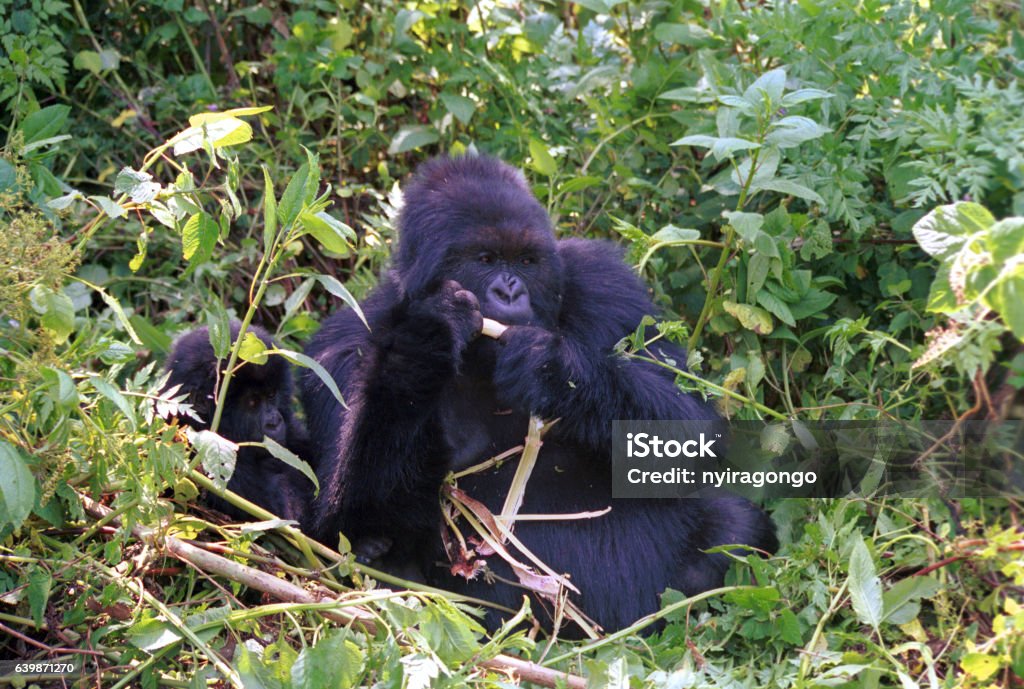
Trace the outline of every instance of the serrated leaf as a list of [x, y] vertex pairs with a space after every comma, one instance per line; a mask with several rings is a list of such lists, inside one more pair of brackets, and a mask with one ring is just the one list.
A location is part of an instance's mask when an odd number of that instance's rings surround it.
[[97, 376], [91, 376], [90, 382], [95, 390], [113, 403], [125, 418], [134, 431], [137, 427], [137, 422], [134, 409], [132, 406], [116, 387], [107, 381]]
[[220, 228], [214, 219], [205, 212], [199, 212], [190, 217], [183, 228], [182, 233], [182, 245], [183, 257], [192, 264], [198, 264], [206, 261], [211, 257], [220, 233]]
[[871, 555], [863, 539], [858, 532], [852, 536], [853, 542], [850, 555], [848, 585], [852, 606], [859, 620], [877, 629], [883, 618], [884, 605], [881, 581]]
[[225, 489], [235, 469], [239, 446], [210, 430], [201, 430], [191, 434], [192, 442], [204, 470], [211, 478], [215, 486], [220, 489]]
[[35, 479], [21, 453], [16, 447], [0, 439], [0, 474], [3, 478], [0, 482], [0, 525], [18, 528], [30, 514], [36, 498], [36, 486]]
[[115, 191], [119, 193], [127, 194], [133, 203], [143, 204], [153, 200], [161, 190], [161, 185], [152, 181], [152, 176], [148, 173], [136, 171], [129, 167], [124, 167], [116, 177], [114, 185]]
[[351, 687], [358, 686], [365, 660], [363, 652], [349, 637], [349, 631], [343, 629], [330, 632], [314, 646], [303, 648], [291, 668], [291, 682], [293, 689], [321, 689], [325, 687]]
[[1013, 217], [999, 221], [989, 228], [986, 243], [995, 261], [1001, 264], [1020, 255], [1024, 255], [1024, 218], [1018, 217]]
[[765, 426], [761, 431], [759, 440], [761, 449], [773, 456], [779, 456], [786, 450], [790, 442], [790, 434], [787, 426], [783, 423], [773, 423]]
[[27, 589], [30, 613], [37, 625], [42, 625], [52, 587], [53, 578], [45, 568], [36, 566], [28, 573], [28, 585]]
[[986, 305], [998, 312], [1006, 324], [1017, 338], [1024, 341], [1024, 265], [1018, 265], [1016, 268], [1003, 275], [994, 287], [986, 293], [983, 300]]

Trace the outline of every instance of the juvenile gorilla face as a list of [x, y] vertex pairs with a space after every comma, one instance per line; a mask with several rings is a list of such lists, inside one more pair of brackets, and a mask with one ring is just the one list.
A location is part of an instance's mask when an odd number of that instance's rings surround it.
[[282, 445], [287, 442], [287, 424], [281, 409], [289, 402], [280, 400], [281, 394], [277, 390], [252, 386], [249, 381], [236, 381], [241, 391], [232, 395], [230, 389], [222, 421], [223, 428], [229, 429], [235, 442], [259, 442], [266, 436]]

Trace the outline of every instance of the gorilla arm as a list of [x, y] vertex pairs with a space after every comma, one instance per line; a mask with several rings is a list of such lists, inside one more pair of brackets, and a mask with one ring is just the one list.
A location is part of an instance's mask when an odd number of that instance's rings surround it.
[[[672, 373], [652, 363], [614, 355], [614, 345], [638, 326], [643, 316], [655, 311], [642, 284], [622, 260], [619, 250], [610, 244], [584, 240], [564, 240], [557, 247], [565, 269], [564, 297], [558, 325], [554, 331], [532, 326], [510, 326], [502, 336], [493, 380], [501, 400], [545, 419], [562, 419], [551, 431], [556, 435], [604, 453], [610, 449], [612, 421], [618, 419], [699, 419], [714, 420], [718, 418], [708, 405], [677, 389]], [[683, 350], [668, 343], [656, 343], [652, 353], [663, 359], [673, 359], [679, 367], [686, 363]]]
[[315, 419], [343, 419], [340, 432], [328, 425], [310, 430], [330, 444], [321, 457], [319, 478], [322, 489], [306, 530], [329, 544], [339, 529], [355, 542], [384, 536], [416, 548], [414, 533], [436, 525], [437, 489], [448, 467], [439, 424], [433, 423], [440, 392], [456, 371], [467, 342], [481, 330], [481, 318], [475, 297], [454, 283], [447, 283], [437, 293], [415, 302], [398, 298], [394, 284], [382, 284], [376, 297], [363, 306], [372, 327], [369, 334], [351, 312], [341, 312], [328, 320], [307, 351], [324, 365], [344, 391], [350, 409], [329, 411], [333, 400], [309, 374], [305, 378], [307, 413]]

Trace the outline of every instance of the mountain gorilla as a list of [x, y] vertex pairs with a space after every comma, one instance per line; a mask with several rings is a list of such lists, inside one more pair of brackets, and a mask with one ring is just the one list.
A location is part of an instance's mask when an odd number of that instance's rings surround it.
[[[218, 434], [233, 442], [260, 442], [266, 435], [305, 460], [310, 462], [311, 454], [304, 429], [292, 414], [292, 380], [288, 363], [281, 357], [271, 356], [264, 365], [246, 363], [232, 376]], [[299, 520], [313, 497], [313, 484], [307, 477], [259, 447], [241, 446], [238, 451], [235, 470], [227, 486], [230, 490], [283, 518]], [[198, 430], [208, 429], [214, 413], [216, 388], [226, 362], [216, 357], [205, 326], [184, 335], [177, 340], [165, 365], [169, 375], [164, 391], [180, 385], [175, 397], [185, 393], [201, 421], [185, 416], [179, 417], [181, 421]], [[245, 518], [249, 516], [212, 493], [206, 501], [210, 506], [235, 518]], [[274, 344], [269, 334], [257, 325], [248, 328], [269, 347]], [[231, 324], [232, 341], [238, 337], [240, 323]]]
[[[317, 377], [305, 371], [300, 383], [312, 435], [324, 441], [319, 473], [321, 493], [304, 526], [321, 541], [335, 546], [339, 529], [354, 543], [377, 542], [391, 547], [384, 565], [416, 561], [431, 584], [518, 608], [523, 590], [512, 585], [454, 578], [440, 561], [438, 489], [448, 471], [469, 466], [523, 442], [530, 413], [547, 420], [560, 419], [547, 435], [526, 491], [521, 513], [570, 513], [612, 507], [610, 514], [595, 519], [517, 522], [514, 532], [526, 547], [557, 572], [568, 572], [581, 594], [577, 604], [608, 631], [618, 629], [659, 608], [659, 595], [669, 586], [691, 595], [721, 585], [729, 557], [701, 551], [721, 544], [747, 544], [771, 552], [777, 547], [771, 519], [747, 501], [733, 497], [708, 500], [611, 500], [611, 433], [613, 419], [716, 420], [712, 407], [675, 387], [673, 374], [656, 365], [615, 355], [613, 346], [655, 311], [646, 290], [611, 243], [578, 239], [555, 240], [548, 215], [531, 193], [521, 172], [496, 159], [474, 156], [427, 162], [406, 186], [395, 263], [363, 305], [369, 331], [351, 310], [330, 316], [306, 349], [334, 376], [350, 407], [344, 411]], [[469, 475], [458, 481], [467, 494], [499, 513], [517, 465], [514, 460], [493, 471]], [[512, 326], [497, 340], [479, 337], [483, 316]], [[659, 344], [657, 355], [684, 363], [685, 353], [670, 344]], [[497, 575], [516, 580], [500, 557], [488, 560]]]

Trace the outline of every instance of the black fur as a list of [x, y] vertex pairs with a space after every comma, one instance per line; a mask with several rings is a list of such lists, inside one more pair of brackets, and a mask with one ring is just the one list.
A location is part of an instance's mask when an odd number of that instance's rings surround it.
[[[554, 513], [613, 508], [609, 516], [583, 521], [521, 522], [516, 535], [555, 571], [571, 573], [583, 609], [608, 630], [618, 629], [659, 607], [658, 597], [668, 586], [693, 594], [722, 584], [729, 558], [700, 551], [718, 544], [743, 543], [771, 551], [777, 546], [770, 518], [747, 501], [730, 497], [712, 500], [611, 500], [610, 460], [611, 422], [616, 419], [717, 419], [708, 404], [677, 389], [672, 374], [655, 365], [615, 356], [612, 347], [655, 310], [645, 288], [610, 243], [576, 239], [555, 241], [549, 219], [517, 170], [491, 157], [436, 159], [422, 167], [405, 189], [405, 205], [399, 221], [400, 241], [393, 268], [363, 305], [370, 331], [348, 310], [329, 317], [306, 350], [335, 377], [350, 407], [344, 411], [315, 375], [304, 373], [300, 385], [313, 436], [324, 439], [319, 475], [322, 491], [305, 527], [332, 546], [340, 529], [351, 539], [383, 539], [391, 541], [390, 562], [420, 562], [430, 583], [517, 607], [523, 591], [512, 586], [456, 579], [439, 565], [439, 485], [449, 470], [474, 464], [522, 442], [530, 413], [560, 421], [546, 436], [521, 512]], [[513, 461], [495, 472], [460, 479], [460, 487], [495, 511], [500, 509], [516, 466]], [[512, 325], [498, 341], [478, 337], [482, 315]], [[685, 362], [683, 351], [660, 343], [655, 354]], [[514, 579], [497, 556], [488, 561], [499, 574]]]
[[[312, 457], [305, 431], [292, 412], [292, 379], [288, 363], [282, 357], [270, 356], [264, 365], [246, 363], [236, 372], [229, 385], [227, 398], [218, 433], [232, 442], [261, 442], [266, 435], [308, 462]], [[312, 500], [313, 483], [307, 478], [260, 447], [243, 446], [239, 449], [235, 470], [228, 484], [230, 490], [284, 518], [299, 520]], [[185, 416], [179, 417], [181, 421], [198, 430], [208, 429], [215, 409], [215, 390], [226, 362], [215, 357], [206, 326], [183, 335], [177, 340], [165, 365], [169, 374], [166, 389], [181, 385], [176, 395], [185, 394], [202, 421]], [[237, 518], [249, 517], [217, 496], [208, 495], [206, 501], [212, 507]], [[252, 325], [249, 330], [254, 333], [268, 346], [274, 346], [270, 335], [261, 328]], [[241, 324], [233, 323], [231, 327], [232, 340], [237, 338]]]

